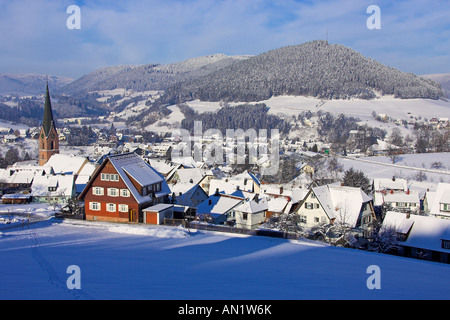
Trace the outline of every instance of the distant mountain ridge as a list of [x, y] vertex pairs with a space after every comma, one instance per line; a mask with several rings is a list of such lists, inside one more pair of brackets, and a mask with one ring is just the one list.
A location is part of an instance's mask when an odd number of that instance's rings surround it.
[[56, 90], [74, 81], [75, 80], [67, 77], [57, 76], [48, 76], [44, 75], [28, 74], [0, 74], [0, 94], [34, 95], [44, 94], [47, 80], [48, 78], [49, 85], [51, 88]]
[[92, 72], [84, 76], [65, 87], [61, 89], [61, 93], [68, 94], [84, 93], [93, 91], [110, 90], [120, 88], [131, 89], [136, 91], [165, 90], [169, 87], [179, 82], [192, 80], [218, 70], [239, 61], [247, 59], [249, 56], [229, 56], [222, 54], [215, 54], [191, 59], [181, 62], [164, 65], [154, 64], [149, 64], [138, 66], [131, 65], [127, 66], [106, 67]]

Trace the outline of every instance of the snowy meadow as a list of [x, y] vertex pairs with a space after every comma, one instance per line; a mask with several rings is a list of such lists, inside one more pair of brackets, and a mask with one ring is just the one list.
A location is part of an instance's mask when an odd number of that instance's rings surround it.
[[[313, 299], [450, 299], [449, 265], [328, 246], [323, 243], [248, 236], [192, 230], [174, 227], [150, 226], [84, 222], [70, 222], [51, 219], [31, 225], [30, 229], [19, 227], [4, 230], [0, 224], [0, 299], [69, 299], [182, 300], [290, 300]], [[78, 266], [80, 271], [79, 277], [80, 289], [70, 290], [67, 285], [71, 273], [67, 271], [69, 266]], [[368, 284], [372, 276], [369, 266], [379, 266], [378, 280], [381, 289], [369, 289]]]

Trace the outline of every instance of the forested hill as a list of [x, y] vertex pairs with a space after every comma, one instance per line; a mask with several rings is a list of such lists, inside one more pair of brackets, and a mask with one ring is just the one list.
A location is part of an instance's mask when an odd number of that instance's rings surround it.
[[205, 101], [220, 101], [245, 102], [266, 100], [273, 96], [287, 95], [310, 96], [325, 99], [343, 99], [354, 98], [369, 99], [374, 98], [377, 94], [394, 96], [401, 99], [418, 98], [438, 99], [442, 94], [440, 85], [432, 81], [388, 67], [353, 50], [341, 45], [329, 44], [324, 41], [312, 41], [300, 45], [285, 47], [267, 52], [233, 64], [199, 78], [178, 83], [168, 88], [160, 103], [165, 104], [171, 104], [198, 99]]

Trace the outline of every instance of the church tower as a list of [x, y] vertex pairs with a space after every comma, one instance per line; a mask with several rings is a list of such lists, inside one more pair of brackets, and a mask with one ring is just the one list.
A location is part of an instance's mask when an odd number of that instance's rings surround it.
[[39, 165], [41, 166], [45, 165], [52, 155], [59, 154], [59, 137], [54, 123], [49, 92], [48, 84], [47, 82], [45, 102], [44, 116], [40, 133], [39, 138]]

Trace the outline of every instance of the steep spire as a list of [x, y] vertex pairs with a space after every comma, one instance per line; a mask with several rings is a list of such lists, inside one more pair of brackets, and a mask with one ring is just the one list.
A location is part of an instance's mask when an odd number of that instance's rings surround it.
[[54, 123], [50, 98], [48, 83], [48, 81], [47, 80], [46, 94], [44, 112], [44, 117], [42, 125], [43, 128], [46, 136], [48, 136], [50, 132], [52, 127], [54, 127]]

